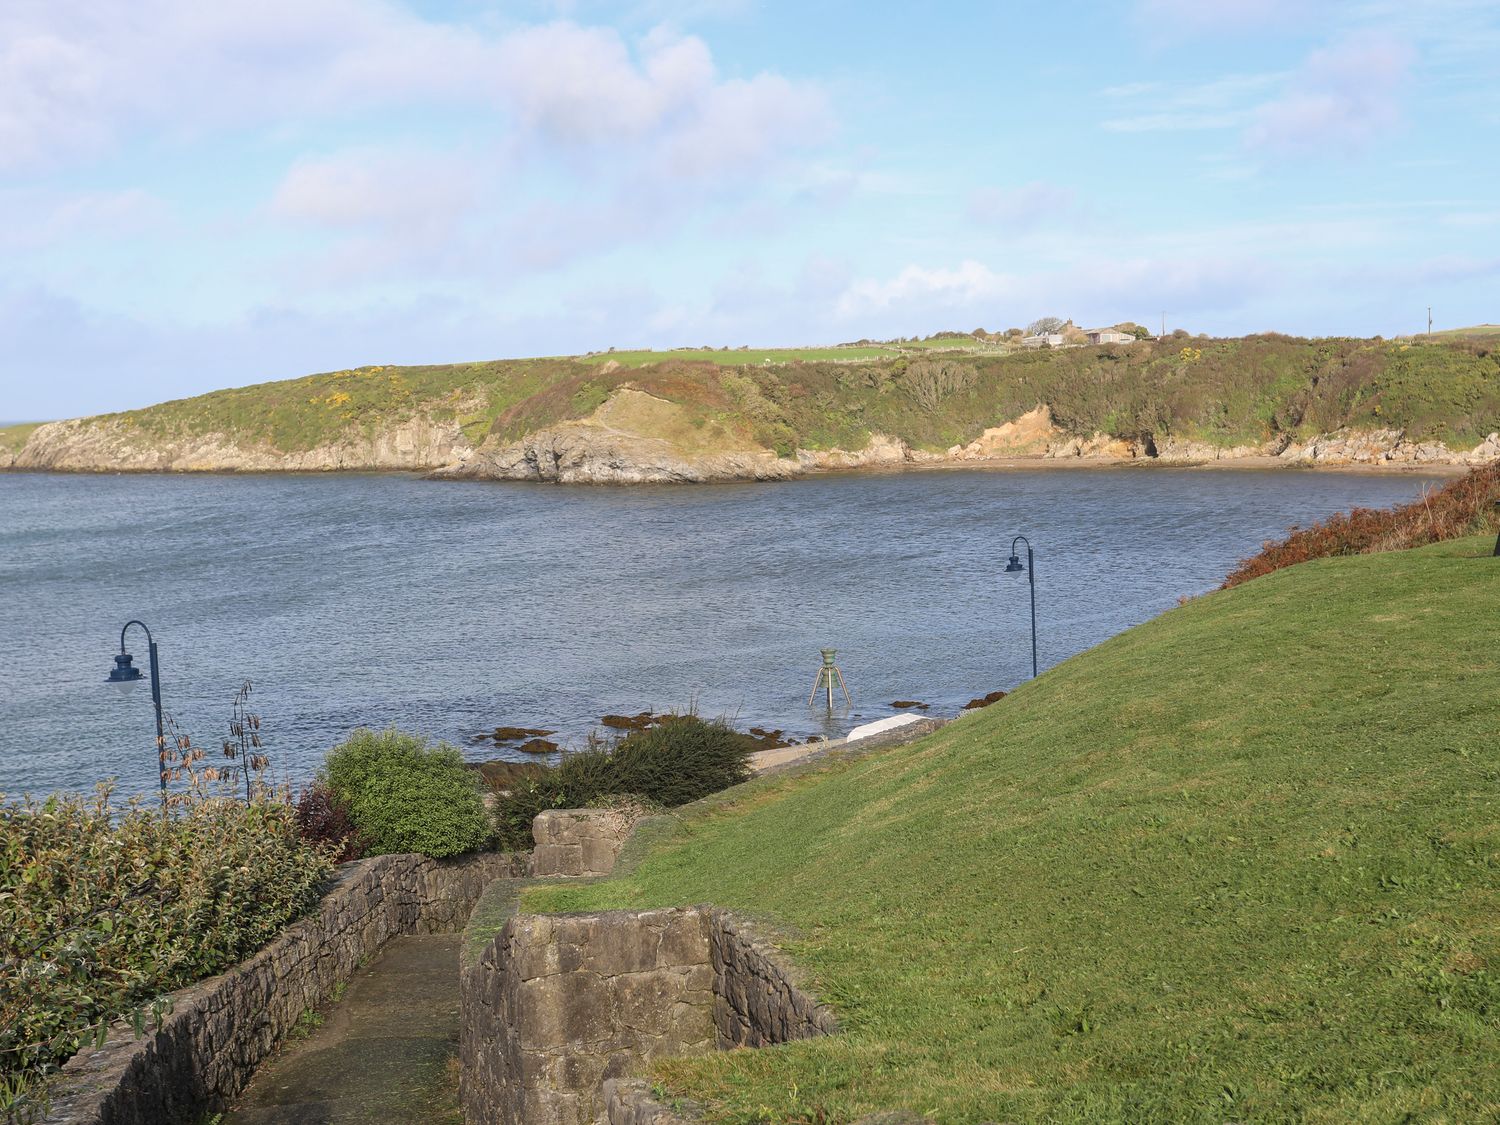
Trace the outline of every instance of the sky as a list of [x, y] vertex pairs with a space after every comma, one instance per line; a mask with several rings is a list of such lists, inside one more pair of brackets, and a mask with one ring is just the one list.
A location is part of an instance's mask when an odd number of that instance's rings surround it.
[[1214, 334], [1395, 335], [1424, 329], [1429, 304], [1438, 327], [1500, 321], [1500, 3], [1489, 0], [1177, 0], [916, 5], [766, 0], [528, 0], [0, 0], [0, 419], [45, 419], [127, 408], [214, 389], [366, 364], [449, 362], [646, 346], [797, 345], [1019, 326], [1051, 314], [1091, 327], [1129, 320]]

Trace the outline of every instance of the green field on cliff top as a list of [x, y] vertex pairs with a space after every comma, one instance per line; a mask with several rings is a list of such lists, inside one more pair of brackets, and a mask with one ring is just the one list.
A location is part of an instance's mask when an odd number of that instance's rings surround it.
[[370, 436], [416, 417], [457, 424], [474, 444], [504, 444], [548, 426], [589, 415], [623, 385], [638, 387], [681, 408], [683, 421], [700, 429], [787, 455], [796, 449], [862, 448], [876, 431], [901, 439], [917, 449], [943, 450], [1046, 403], [1062, 429], [1072, 434], [1189, 439], [1224, 446], [1260, 443], [1279, 436], [1299, 441], [1343, 427], [1403, 429], [1411, 439], [1443, 441], [1466, 450], [1500, 427], [1500, 350], [1483, 341], [1456, 339], [1419, 344], [1377, 340], [1293, 338], [1271, 334], [1232, 339], [1184, 338], [1116, 345], [1018, 351], [957, 337], [830, 348], [736, 351], [615, 352], [588, 356], [408, 367], [370, 366], [230, 389], [102, 417], [147, 442], [221, 433], [242, 446], [299, 452], [352, 436]]
[[997, 704], [914, 744], [798, 776], [762, 779], [648, 826], [610, 881], [527, 891], [526, 910], [586, 910], [713, 902], [771, 921], [847, 1029], [833, 1038], [656, 1063], [651, 1076], [671, 1094], [702, 1099], [722, 1122], [846, 1122], [873, 1110], [903, 1106], [942, 1121], [1475, 1121], [1500, 1119], [1500, 640], [1500, 565], [1486, 536], [1410, 551], [1309, 562], [1191, 602], [1054, 668]]

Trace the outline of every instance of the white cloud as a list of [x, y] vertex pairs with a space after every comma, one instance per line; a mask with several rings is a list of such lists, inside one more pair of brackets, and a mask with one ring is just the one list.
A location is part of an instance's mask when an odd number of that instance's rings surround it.
[[1144, 82], [1111, 87], [1101, 93], [1122, 110], [1101, 123], [1104, 130], [1121, 133], [1238, 130], [1247, 147], [1264, 152], [1356, 152], [1400, 125], [1402, 118], [1402, 97], [1416, 54], [1409, 44], [1390, 35], [1366, 31], [1354, 33], [1308, 55], [1295, 71], [1234, 75], [1208, 83], [1175, 85], [1161, 82]]
[[990, 187], [977, 189], [970, 195], [968, 209], [970, 217], [979, 223], [1023, 231], [1032, 229], [1047, 222], [1077, 218], [1080, 211], [1076, 193], [1072, 189], [1041, 181], [1035, 181], [1013, 188], [1005, 189]]
[[669, 117], [690, 111], [713, 87], [716, 73], [706, 45], [696, 38], [677, 39], [655, 31], [642, 45], [638, 66], [621, 37], [612, 30], [562, 22], [515, 32], [500, 44], [497, 61], [504, 89], [525, 124], [564, 142], [593, 143], [610, 140], [633, 140], [660, 127]]
[[450, 152], [400, 147], [354, 149], [296, 161], [278, 186], [269, 208], [272, 217], [331, 234], [334, 240], [330, 248], [315, 244], [301, 253], [295, 271], [305, 279], [344, 284], [375, 279], [386, 272], [405, 273], [421, 269], [437, 272], [470, 272], [481, 258], [468, 229], [484, 195], [485, 181], [500, 182], [500, 176], [482, 174], [483, 161]]
[[59, 159], [104, 146], [143, 126], [191, 133], [210, 127], [271, 120], [283, 115], [316, 115], [395, 103], [414, 98], [471, 94], [493, 84], [488, 65], [493, 56], [482, 37], [465, 28], [426, 22], [379, 0], [259, 0], [254, 4], [204, 4], [191, 0], [10, 0], [0, 12], [0, 163], [17, 166], [40, 160]]
[[18, 249], [40, 249], [67, 239], [104, 237], [113, 242], [142, 236], [159, 229], [167, 222], [170, 210], [164, 201], [140, 189], [79, 192], [61, 195], [37, 189], [0, 190], [0, 214], [6, 217], [0, 227], [0, 245]]
[[259, 0], [254, 4], [205, 4], [198, 0], [8, 0], [0, 11], [0, 168], [96, 151], [141, 129], [188, 133], [261, 124], [297, 124], [409, 105], [442, 105], [495, 116], [497, 132], [513, 119], [546, 145], [623, 145], [645, 139], [669, 151], [709, 149], [720, 156], [762, 159], [783, 144], [794, 146], [826, 137], [832, 114], [820, 88], [767, 73], [736, 81], [719, 77], [704, 41], [659, 29], [645, 36], [634, 50], [617, 31], [565, 22], [501, 31], [429, 20], [385, 0]]
[[883, 280], [865, 278], [856, 280], [837, 298], [836, 311], [839, 318], [850, 319], [872, 312], [886, 312], [902, 306], [921, 307], [937, 302], [967, 308], [981, 302], [996, 302], [1014, 294], [1019, 284], [1018, 279], [999, 274], [976, 260], [967, 260], [952, 268], [932, 267], [908, 264], [893, 277]]
[[1401, 95], [1415, 57], [1411, 46], [1390, 37], [1365, 33], [1310, 54], [1282, 96], [1260, 107], [1245, 137], [1250, 146], [1282, 151], [1357, 150], [1391, 132], [1402, 120]]
[[[395, 142], [303, 157], [287, 170], [268, 208], [272, 218], [320, 228], [333, 240], [300, 255], [291, 273], [308, 281], [357, 276], [373, 283], [402, 270], [514, 276], [551, 268], [643, 238], [666, 236], [705, 215], [744, 208], [747, 198], [777, 198], [781, 207], [824, 205], [796, 198], [802, 184], [823, 174], [809, 153], [830, 137], [835, 123], [822, 89], [769, 72], [738, 79], [720, 76], [705, 42], [660, 28], [631, 43], [614, 30], [559, 22], [509, 32], [485, 43], [486, 64], [473, 63], [474, 43], [461, 44], [447, 95], [457, 98], [482, 85], [480, 140], [438, 149]], [[362, 69], [353, 56], [341, 66], [346, 75]]]
[[1268, 268], [1254, 258], [1205, 255], [1115, 257], [1097, 253], [1058, 271], [1028, 273], [1025, 277], [998, 272], [973, 259], [951, 268], [908, 265], [888, 279], [860, 278], [850, 283], [834, 305], [840, 320], [889, 332], [895, 323], [932, 324], [952, 328], [975, 317], [1023, 322], [1042, 310], [1063, 310], [1079, 319], [1109, 323], [1128, 318], [1138, 319], [1165, 306], [1181, 317], [1239, 307], [1268, 286]]
[[479, 169], [446, 153], [416, 150], [356, 149], [322, 157], [304, 158], [293, 165], [277, 189], [271, 207], [278, 216], [334, 228], [372, 226], [428, 228], [448, 221], [472, 207], [480, 194]]

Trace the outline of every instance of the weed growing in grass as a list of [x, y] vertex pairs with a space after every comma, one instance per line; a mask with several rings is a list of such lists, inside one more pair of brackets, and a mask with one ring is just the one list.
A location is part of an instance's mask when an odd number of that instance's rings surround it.
[[311, 1008], [305, 1008], [300, 1014], [296, 1022], [287, 1034], [289, 1039], [295, 1042], [304, 1041], [325, 1023], [325, 1019], [322, 1014]]

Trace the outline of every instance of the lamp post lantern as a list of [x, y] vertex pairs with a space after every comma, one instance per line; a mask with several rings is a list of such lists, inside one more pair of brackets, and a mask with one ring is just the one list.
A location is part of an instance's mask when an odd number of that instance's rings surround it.
[[[1011, 554], [1005, 570], [1008, 573], [1026, 572], [1030, 589], [1031, 617], [1031, 628], [1033, 679], [1038, 675], [1034, 556], [1030, 541], [1024, 536], [1017, 536], [1013, 541]], [[1021, 562], [1017, 549], [1018, 543], [1025, 543], [1027, 552], [1025, 564]]]
[[143, 678], [141, 670], [133, 665], [133, 656], [125, 650], [125, 636], [131, 626], [138, 626], [146, 635], [148, 646], [151, 692], [155, 715], [159, 781], [161, 796], [164, 806], [166, 801], [166, 788], [165, 737], [160, 688], [158, 649], [149, 629], [144, 623], [138, 620], [131, 620], [121, 629], [120, 654], [114, 657], [115, 667], [110, 670], [106, 682], [125, 689]]

